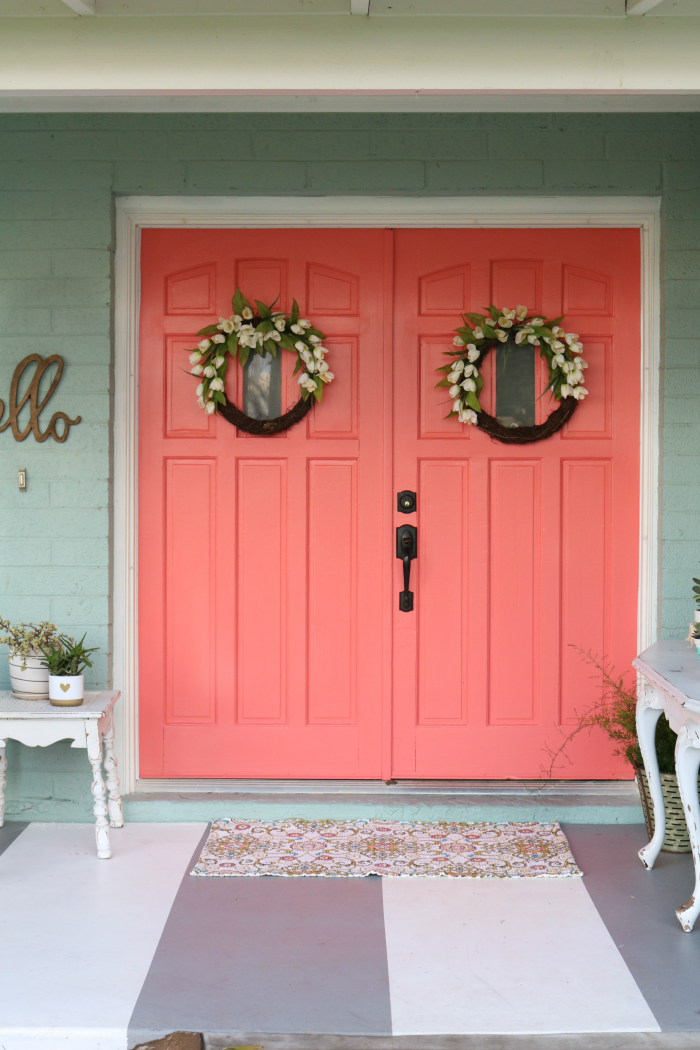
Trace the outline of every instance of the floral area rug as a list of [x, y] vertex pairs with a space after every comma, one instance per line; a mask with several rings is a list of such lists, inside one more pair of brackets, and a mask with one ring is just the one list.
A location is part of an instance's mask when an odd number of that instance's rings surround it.
[[411, 822], [368, 820], [345, 821], [288, 819], [275, 821], [222, 819], [214, 821], [201, 855], [190, 875], [212, 877], [277, 875], [286, 876], [364, 877], [372, 874], [397, 877], [416, 876], [486, 878], [540, 878], [581, 876], [559, 823], [495, 823]]

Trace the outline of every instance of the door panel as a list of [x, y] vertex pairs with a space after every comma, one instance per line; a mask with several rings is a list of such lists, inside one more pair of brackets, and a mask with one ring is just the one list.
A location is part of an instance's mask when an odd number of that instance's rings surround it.
[[[392, 554], [385, 543], [390, 492], [384, 464], [385, 385], [392, 378], [384, 365], [385, 317], [390, 316], [391, 234], [380, 230], [144, 230], [142, 236], [142, 290], [140, 331], [139, 534], [140, 770], [143, 777], [380, 777], [384, 683], [390, 610], [385, 607], [382, 583]], [[338, 381], [325, 388], [323, 402], [294, 429], [267, 439], [239, 433], [221, 418], [207, 417], [197, 406], [186, 351], [196, 344], [195, 331], [231, 313], [230, 299], [238, 281], [246, 295], [290, 309], [292, 296], [328, 337], [329, 361]], [[283, 411], [300, 396], [291, 354], [283, 353]], [[231, 364], [226, 393], [242, 404], [241, 368]]]
[[[396, 561], [394, 577], [394, 777], [539, 778], [548, 763], [546, 748], [559, 746], [561, 733], [596, 696], [590, 670], [572, 645], [608, 658], [623, 672], [635, 656], [638, 563], [640, 306], [639, 233], [631, 230], [528, 230], [402, 230], [395, 233], [395, 345], [394, 488], [418, 491], [416, 518], [396, 517], [396, 524], [415, 521], [419, 531], [419, 564], [413, 566], [415, 612], [398, 611], [401, 565]], [[483, 312], [490, 302], [511, 307], [522, 304], [551, 318], [566, 313], [566, 330], [579, 332], [590, 367], [585, 380], [590, 393], [565, 429], [545, 441], [523, 446], [503, 446], [478, 430], [447, 419], [446, 391], [434, 389], [437, 367], [464, 310]], [[600, 734], [578, 737], [569, 750], [571, 762], [556, 773], [571, 778], [626, 777], [629, 771]], [[484, 368], [483, 408], [495, 413], [496, 367], [492, 353]], [[535, 402], [535, 421], [542, 422], [552, 409], [545, 397]], [[536, 393], [546, 387], [546, 367], [536, 364]]]

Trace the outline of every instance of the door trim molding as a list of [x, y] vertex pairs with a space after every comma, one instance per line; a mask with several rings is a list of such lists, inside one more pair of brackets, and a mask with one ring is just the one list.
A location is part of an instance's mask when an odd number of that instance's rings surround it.
[[[122, 703], [116, 707], [117, 751], [124, 792], [134, 792], [138, 777], [137, 525], [138, 445], [138, 414], [137, 385], [140, 272], [139, 265], [140, 230], [145, 227], [446, 227], [495, 226], [516, 228], [607, 227], [639, 228], [641, 235], [641, 318], [640, 495], [638, 646], [640, 651], [656, 640], [658, 615], [660, 283], [660, 197], [275, 197], [159, 197], [135, 196], [116, 199], [114, 437], [113, 541], [113, 648], [112, 669], [113, 687], [122, 690]], [[166, 780], [151, 782], [165, 787]]]

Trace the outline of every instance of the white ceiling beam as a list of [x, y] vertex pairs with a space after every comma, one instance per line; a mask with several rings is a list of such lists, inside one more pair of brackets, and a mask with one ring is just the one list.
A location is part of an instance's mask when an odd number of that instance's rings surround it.
[[626, 11], [627, 15], [643, 15], [663, 1], [661, 0], [626, 0]]
[[362, 15], [366, 16], [369, 15], [370, 0], [351, 0], [351, 15]]
[[96, 15], [96, 0], [61, 0], [65, 5], [77, 14], [82, 15]]

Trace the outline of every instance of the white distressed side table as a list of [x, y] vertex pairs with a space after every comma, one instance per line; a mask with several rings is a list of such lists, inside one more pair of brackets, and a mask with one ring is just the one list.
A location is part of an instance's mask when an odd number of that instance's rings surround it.
[[[123, 827], [123, 815], [114, 745], [113, 706], [121, 694], [117, 691], [86, 692], [83, 705], [75, 707], [53, 707], [48, 700], [31, 701], [19, 699], [10, 691], [0, 691], [0, 827], [4, 824], [5, 788], [7, 762], [5, 748], [7, 739], [14, 739], [30, 747], [45, 747], [64, 739], [72, 739], [71, 748], [86, 748], [92, 771], [92, 789], [98, 859], [111, 858], [109, 827]], [[104, 765], [107, 787], [102, 775], [104, 741]]]
[[660, 852], [665, 833], [665, 810], [655, 745], [656, 725], [663, 710], [673, 730], [678, 734], [675, 752], [675, 764], [679, 790], [691, 843], [695, 874], [695, 886], [691, 898], [675, 911], [684, 930], [690, 933], [700, 912], [700, 802], [698, 792], [698, 774], [700, 767], [700, 661], [693, 643], [673, 640], [656, 642], [632, 662], [643, 678], [638, 693], [636, 721], [639, 741], [654, 808], [654, 834], [651, 842], [638, 853], [647, 870], [652, 868]]

